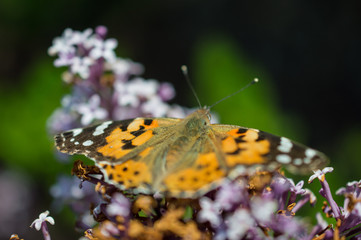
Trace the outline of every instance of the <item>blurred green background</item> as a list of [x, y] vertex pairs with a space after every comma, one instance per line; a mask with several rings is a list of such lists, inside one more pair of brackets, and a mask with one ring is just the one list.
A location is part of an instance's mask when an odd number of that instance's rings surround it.
[[[212, 109], [219, 114], [221, 122], [246, 126], [285, 136], [320, 150], [330, 157], [334, 172], [326, 176], [333, 191], [353, 180], [359, 180], [361, 167], [358, 154], [361, 146], [360, 102], [361, 86], [360, 58], [361, 52], [361, 5], [359, 1], [330, 2], [326, 1], [225, 1], [205, 0], [147, 1], [143, 0], [123, 1], [110, 0], [101, 2], [92, 0], [69, 1], [19, 0], [1, 0], [0, 5], [0, 110], [0, 153], [1, 199], [8, 199], [0, 204], [0, 212], [7, 211], [10, 220], [0, 219], [0, 238], [5, 239], [15, 232], [28, 239], [39, 238], [41, 234], [27, 228], [42, 210], [50, 209], [51, 199], [48, 188], [55, 182], [58, 173], [69, 173], [71, 166], [58, 163], [55, 159], [52, 138], [46, 134], [46, 121], [56, 107], [60, 106], [60, 99], [68, 90], [61, 81], [61, 73], [65, 70], [52, 67], [53, 58], [47, 56], [47, 48], [51, 45], [53, 37], [60, 36], [66, 27], [78, 30], [105, 24], [109, 30], [108, 37], [116, 38], [119, 43], [117, 54], [143, 64], [146, 70], [144, 77], [173, 83], [178, 94], [173, 102], [190, 107], [197, 107], [196, 102], [181, 73], [180, 66], [184, 64], [188, 65], [191, 79], [203, 105], [210, 105], [245, 85], [255, 77], [260, 78], [260, 83], [221, 103]], [[75, 238], [73, 217], [67, 211], [53, 215], [57, 224], [49, 229], [55, 239]], [[310, 187], [317, 193], [320, 184], [315, 181]], [[308, 176], [294, 178], [307, 180]], [[343, 198], [336, 198], [341, 205]], [[23, 195], [16, 194], [22, 189]], [[319, 196], [319, 204], [324, 200]]]

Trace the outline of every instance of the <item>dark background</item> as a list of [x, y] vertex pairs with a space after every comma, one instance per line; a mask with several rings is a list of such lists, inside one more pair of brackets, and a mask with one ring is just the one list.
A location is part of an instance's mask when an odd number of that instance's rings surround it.
[[[53, 58], [47, 56], [47, 50], [55, 36], [60, 36], [66, 27], [78, 30], [105, 24], [109, 30], [108, 36], [119, 41], [117, 52], [120, 56], [143, 64], [146, 70], [143, 76], [173, 83], [178, 94], [172, 102], [191, 107], [197, 107], [196, 102], [180, 71], [180, 65], [188, 64], [191, 79], [203, 105], [209, 105], [239, 89], [255, 77], [260, 78], [260, 83], [217, 105], [213, 110], [218, 113], [221, 122], [258, 128], [279, 135], [284, 135], [320, 150], [330, 157], [334, 172], [328, 175], [333, 192], [348, 181], [361, 179], [359, 153], [361, 146], [360, 104], [361, 84], [360, 62], [361, 48], [361, 5], [359, 1], [217, 1], [213, 0], [203, 1], [98, 1], [82, 0], [74, 2], [69, 0], [57, 1], [37, 0], [33, 1], [5, 0], [0, 2], [0, 108], [0, 174], [18, 176], [32, 193], [29, 199], [30, 210], [22, 216], [16, 215], [25, 221], [14, 223], [16, 233], [25, 231], [40, 212], [50, 208], [51, 199], [47, 189], [53, 184], [58, 173], [69, 171], [69, 166], [59, 165], [53, 157], [51, 137], [46, 134], [46, 120], [60, 103], [61, 96], [69, 90], [62, 84], [60, 76], [65, 69], [57, 69], [52, 66]], [[57, 224], [49, 229], [56, 232], [58, 240], [73, 235], [73, 222], [61, 219], [73, 219], [69, 213], [62, 213]], [[11, 232], [5, 233], [0, 228], [0, 238], [10, 236]], [[1, 188], [1, 195], [10, 194]], [[12, 208], [3, 204], [5, 209]], [[307, 181], [308, 176], [302, 178]]]

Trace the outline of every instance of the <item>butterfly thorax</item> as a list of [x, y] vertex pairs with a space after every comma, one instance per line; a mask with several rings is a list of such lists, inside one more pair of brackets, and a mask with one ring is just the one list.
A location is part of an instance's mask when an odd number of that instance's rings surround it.
[[172, 135], [173, 140], [169, 146], [167, 153], [166, 160], [166, 169], [173, 168], [175, 166], [179, 167], [178, 164], [181, 163], [181, 165], [185, 167], [188, 165], [193, 163], [197, 157], [196, 153], [203, 150], [204, 146], [204, 142], [209, 136], [211, 129], [209, 118], [209, 111], [205, 109], [200, 109], [187, 116], [177, 127], [178, 129], [178, 134], [173, 136]]

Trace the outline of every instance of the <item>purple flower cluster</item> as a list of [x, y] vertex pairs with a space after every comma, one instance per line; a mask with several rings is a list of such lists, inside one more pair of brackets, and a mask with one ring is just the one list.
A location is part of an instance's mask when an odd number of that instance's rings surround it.
[[48, 129], [51, 134], [58, 133], [72, 128], [85, 126], [100, 120], [120, 120], [144, 116], [155, 117], [184, 117], [189, 110], [177, 105], [170, 105], [166, 102], [175, 96], [175, 91], [173, 87], [170, 83], [160, 83], [155, 80], [146, 80], [139, 76], [143, 71], [143, 66], [130, 60], [121, 58], [116, 56], [115, 50], [118, 42], [114, 39], [106, 39], [107, 29], [102, 26], [98, 26], [95, 30], [87, 29], [83, 32], [66, 29], [61, 37], [54, 38], [53, 44], [48, 51], [49, 54], [58, 58], [53, 62], [56, 67], [68, 67], [63, 76], [64, 82], [73, 86], [72, 92], [68, 95], [64, 96], [61, 102], [61, 107], [56, 110], [50, 118], [48, 122]]
[[258, 193], [250, 192], [250, 188], [245, 183], [249, 182], [245, 177], [232, 182], [225, 182], [215, 194], [214, 200], [207, 197], [202, 197], [199, 201], [201, 209], [197, 219], [200, 223], [209, 222], [215, 233], [214, 239], [220, 240], [227, 239], [264, 239], [268, 236], [278, 237], [282, 239], [287, 239], [298, 238], [307, 236], [307, 230], [305, 226], [299, 219], [294, 217], [296, 211], [291, 207], [295, 205], [304, 205], [305, 199], [309, 200], [313, 197], [311, 192], [306, 189], [302, 189], [303, 181], [295, 186], [292, 180], [286, 178], [280, 174], [276, 174], [267, 187], [261, 189]]

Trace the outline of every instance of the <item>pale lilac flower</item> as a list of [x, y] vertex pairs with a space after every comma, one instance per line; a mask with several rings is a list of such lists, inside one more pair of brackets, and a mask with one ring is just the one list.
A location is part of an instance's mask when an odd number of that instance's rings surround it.
[[255, 197], [251, 199], [251, 211], [252, 215], [258, 222], [263, 224], [268, 223], [269, 223], [274, 215], [274, 214], [277, 209], [277, 202], [274, 200], [268, 199], [264, 199], [259, 197]]
[[108, 31], [107, 27], [103, 26], [98, 26], [97, 28], [96, 26], [95, 32], [99, 38], [100, 37], [102, 39], [104, 39], [106, 36]]
[[[295, 184], [293, 180], [289, 178], [287, 178], [288, 184], [289, 182], [290, 190], [289, 188], [290, 194], [290, 196], [287, 205], [291, 204], [295, 202], [298, 195], [304, 195], [306, 192], [306, 190], [302, 188], [304, 184], [304, 181], [300, 181], [299, 183]], [[308, 200], [304, 201], [307, 202], [307, 201]]]
[[288, 179], [291, 184], [290, 191], [296, 194], [297, 195], [302, 195], [306, 193], [306, 191], [307, 190], [303, 189], [304, 181], [302, 180], [295, 185], [294, 181], [292, 179], [288, 178]]
[[281, 175], [276, 175], [271, 183], [271, 187], [272, 191], [268, 193], [265, 193], [270, 197], [278, 201], [279, 210], [282, 210], [287, 204], [288, 197], [290, 188], [291, 188], [291, 184], [286, 178]]
[[333, 168], [331, 167], [326, 167], [322, 170], [320, 170], [314, 171], [314, 173], [309, 179], [309, 183], [310, 183], [316, 178], [318, 178], [320, 182], [322, 187], [320, 191], [319, 191], [322, 196], [326, 198], [329, 203], [332, 210], [333, 214], [335, 218], [339, 218], [341, 213], [339, 208], [337, 204], [333, 198], [332, 195], [329, 185], [325, 178], [325, 174], [333, 171]]
[[358, 215], [360, 218], [361, 216], [361, 203], [359, 202], [358, 201], [355, 205], [353, 210], [357, 216]]
[[303, 239], [303, 237], [307, 236], [307, 230], [305, 226], [303, 225], [301, 221], [294, 217], [285, 216], [281, 214], [278, 215], [274, 215], [273, 219], [269, 222], [270, 223], [266, 226], [269, 227], [274, 231], [274, 235], [282, 235], [287, 238], [284, 239]]
[[199, 201], [200, 207], [201, 205], [201, 210], [198, 214], [198, 221], [201, 222], [208, 222], [214, 227], [218, 227], [221, 223], [222, 219], [221, 218], [221, 209], [218, 204], [219, 203], [214, 202], [210, 199], [206, 197], [202, 197]]
[[131, 205], [128, 199], [123, 195], [119, 193], [115, 193], [112, 197], [111, 202], [107, 207], [106, 212], [111, 216], [119, 216], [128, 217], [130, 210]]
[[161, 100], [159, 96], [153, 95], [149, 100], [144, 102], [141, 107], [141, 110], [146, 114], [150, 114], [155, 117], [165, 117], [169, 109], [169, 105]]
[[100, 106], [101, 102], [99, 95], [94, 94], [96, 95], [91, 96], [87, 103], [78, 104], [75, 108], [82, 116], [81, 119], [81, 124], [84, 126], [88, 125], [95, 120], [100, 120], [105, 119], [108, 115], [107, 111], [103, 108]]
[[115, 88], [119, 95], [118, 102], [120, 106], [125, 106], [138, 107], [141, 103], [150, 99], [151, 97], [156, 96], [159, 85], [159, 83], [154, 80], [149, 80], [147, 81], [141, 78], [137, 78], [124, 83], [119, 82], [115, 84]]
[[130, 61], [125, 59], [120, 58], [116, 58], [115, 61], [105, 63], [105, 68], [106, 70], [114, 72], [115, 75], [124, 77], [122, 76], [128, 77], [128, 75], [131, 69], [133, 62]]
[[356, 181], [348, 182], [346, 185], [346, 187], [343, 187], [337, 190], [336, 193], [338, 195], [343, 195], [347, 193], [354, 195], [354, 197], [359, 197], [361, 192], [361, 179], [360, 181]]
[[248, 197], [247, 193], [244, 188], [243, 182], [239, 181], [232, 182], [228, 181], [225, 181], [217, 192], [215, 201], [220, 205], [218, 206], [225, 210], [229, 210], [233, 208], [235, 206], [240, 204], [241, 200]]
[[52, 56], [53, 56], [59, 53], [75, 53], [76, 49], [71, 41], [73, 35], [73, 31], [70, 29], [65, 29], [65, 30], [62, 36], [60, 37], [55, 38], [53, 41], [53, 45], [48, 49], [48, 54]]
[[172, 84], [165, 82], [166, 83], [161, 83], [158, 90], [158, 94], [163, 101], [167, 101], [173, 99], [175, 95], [175, 90]]
[[137, 63], [134, 62], [128, 59], [125, 59], [117, 57], [115, 61], [109, 62], [105, 62], [104, 65], [104, 69], [107, 71], [113, 72], [115, 76], [116, 81], [116, 85], [118, 83], [122, 84], [128, 81], [130, 76], [133, 75], [139, 75], [143, 73], [144, 72], [144, 68], [141, 64]]
[[249, 229], [254, 227], [255, 223], [254, 219], [252, 217], [249, 212], [245, 209], [238, 209], [230, 216], [226, 219], [227, 231], [227, 235], [228, 239], [233, 240], [235, 240], [242, 239], [246, 234]]
[[41, 228], [43, 224], [43, 223], [48, 222], [52, 225], [56, 224], [55, 223], [54, 219], [51, 217], [47, 215], [49, 215], [49, 211], [47, 209], [46, 211], [40, 214], [38, 219], [35, 219], [30, 226], [31, 228], [35, 227], [35, 229], [39, 231]]
[[72, 65], [71, 63], [70, 69], [73, 74], [79, 74], [79, 75], [82, 79], [86, 79], [89, 77], [90, 73], [90, 66], [94, 63], [93, 59], [92, 59], [88, 57], [74, 57], [72, 60]]
[[173, 105], [168, 109], [167, 116], [167, 117], [176, 118], [183, 118], [187, 116], [191, 111], [190, 109], [187, 109], [178, 105]]
[[70, 39], [69, 40], [70, 43], [74, 45], [79, 45], [83, 44], [87, 42], [91, 36], [93, 32], [93, 30], [89, 28], [87, 30], [86, 28], [83, 32], [79, 31], [73, 31]]
[[308, 189], [305, 189], [305, 193], [303, 194], [301, 199], [298, 201], [297, 201], [296, 205], [292, 208], [291, 212], [294, 213], [295, 213], [301, 208], [308, 202], [312, 205], [310, 206], [314, 206], [316, 202], [316, 197], [313, 192]]
[[156, 80], [146, 80], [142, 78], [136, 78], [126, 83], [126, 90], [129, 94], [133, 94], [139, 97], [148, 99], [155, 95], [157, 95], [159, 84]]
[[324, 177], [325, 174], [333, 171], [333, 168], [331, 167], [326, 167], [322, 170], [319, 170], [319, 169], [313, 172], [315, 173], [309, 178], [308, 182], [310, 183], [316, 178], [317, 178], [321, 181], [323, 181]]
[[110, 62], [114, 62], [116, 59], [116, 55], [114, 51], [114, 50], [117, 46], [117, 40], [113, 39], [109, 39], [105, 40], [101, 39], [93, 39], [93, 47], [90, 52], [89, 55], [91, 58], [96, 59], [104, 58], [106, 61]]
[[142, 112], [139, 108], [135, 108], [128, 106], [126, 107], [122, 106], [117, 106], [112, 112], [112, 119], [118, 120], [131, 119], [139, 117], [144, 115], [143, 114]]
[[348, 182], [345, 188], [339, 189], [336, 194], [343, 194], [345, 198], [343, 208], [341, 206], [341, 216], [342, 222], [340, 228], [339, 226], [339, 231], [348, 234], [345, 236], [350, 236], [361, 233], [361, 227], [354, 228], [361, 223], [361, 198], [360, 194], [361, 188], [360, 183], [361, 181], [357, 182], [358, 181]]
[[101, 226], [100, 231], [104, 238], [113, 238], [114, 236], [118, 236], [120, 233], [119, 228], [118, 230], [117, 225], [112, 222], [108, 221], [104, 221]]
[[58, 53], [59, 57], [54, 61], [54, 65], [57, 67], [65, 66], [69, 66], [73, 63], [75, 55], [73, 52], [62, 52]]

